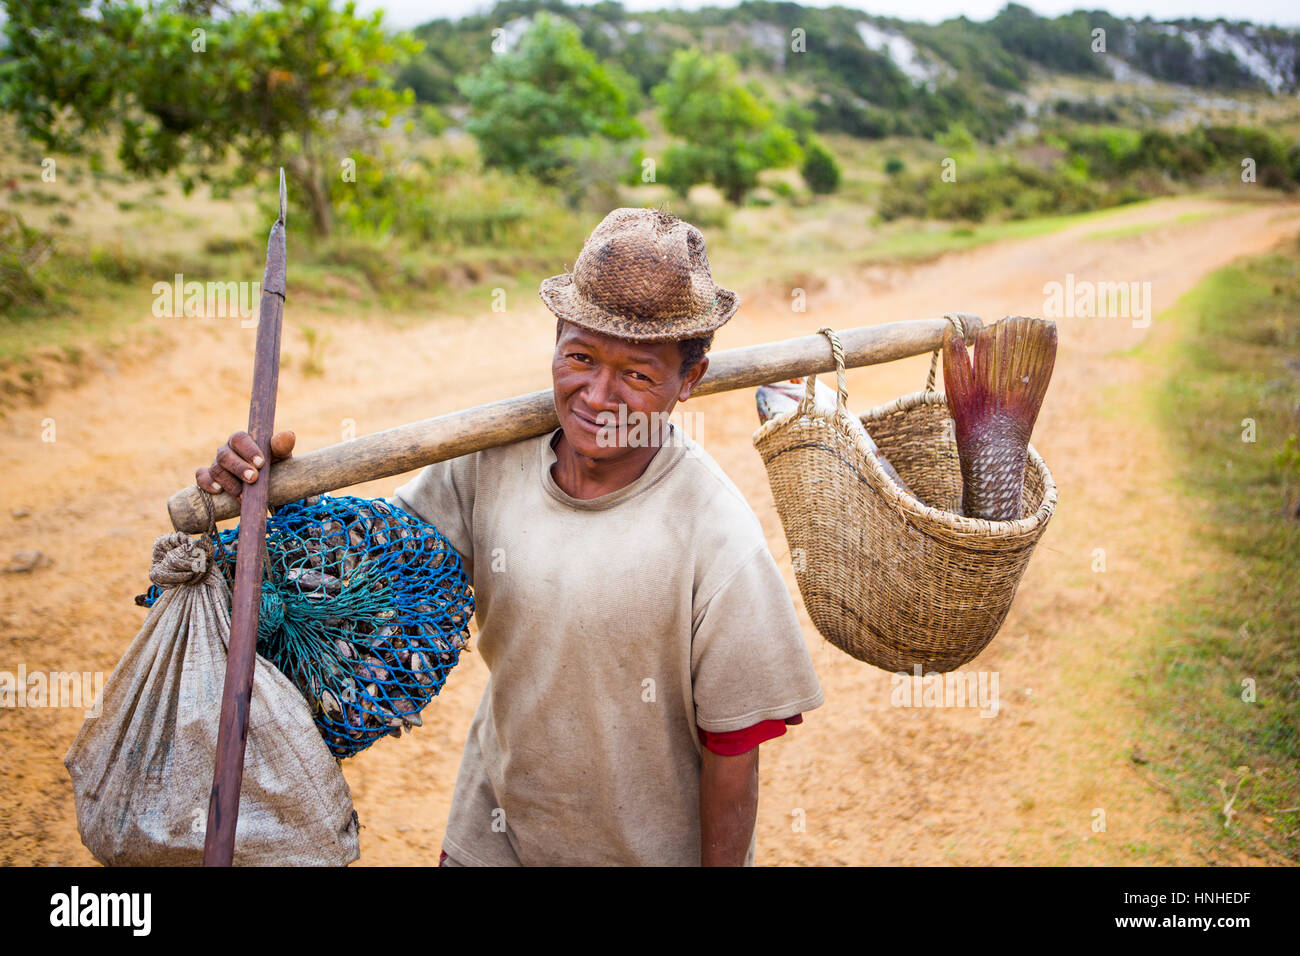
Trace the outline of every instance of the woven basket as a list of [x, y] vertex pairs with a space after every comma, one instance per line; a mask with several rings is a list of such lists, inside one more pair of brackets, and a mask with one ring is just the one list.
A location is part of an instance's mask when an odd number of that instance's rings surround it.
[[887, 459], [921, 500], [905, 493], [887, 476], [848, 418], [842, 351], [832, 329], [821, 329], [831, 339], [839, 381], [837, 408], [832, 415], [813, 406], [814, 376], [808, 376], [807, 394], [797, 408], [762, 425], [752, 438], [764, 463], [790, 548], [798, 586], [812, 622], [827, 640], [857, 659], [891, 671], [947, 672], [970, 661], [986, 647], [1004, 621], [1024, 570], [1055, 508], [1058, 492], [1045, 462], [1030, 445], [1020, 520], [990, 521], [961, 516], [962, 479], [952, 423], [944, 395], [933, 390], [934, 361], [926, 389], [861, 415], [861, 422]]

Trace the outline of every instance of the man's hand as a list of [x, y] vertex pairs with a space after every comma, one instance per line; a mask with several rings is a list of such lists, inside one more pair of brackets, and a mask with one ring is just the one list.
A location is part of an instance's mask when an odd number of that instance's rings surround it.
[[[220, 448], [212, 465], [195, 469], [196, 486], [213, 494], [223, 490], [235, 497], [240, 497], [244, 483], [250, 484], [256, 481], [259, 470], [265, 466], [258, 446], [247, 432], [241, 430], [231, 435], [227, 443]], [[292, 431], [283, 431], [274, 435], [269, 442], [273, 461], [281, 461], [291, 457], [296, 438]]]
[[704, 749], [700, 786], [701, 862], [702, 866], [743, 866], [755, 828], [758, 798], [758, 746], [749, 751], [735, 756], [723, 756]]

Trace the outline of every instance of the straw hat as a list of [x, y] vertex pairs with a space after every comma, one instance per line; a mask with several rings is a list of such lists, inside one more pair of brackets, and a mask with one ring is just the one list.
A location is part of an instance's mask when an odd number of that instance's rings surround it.
[[736, 293], [716, 286], [711, 275], [701, 230], [661, 210], [625, 207], [611, 211], [588, 237], [571, 273], [550, 277], [542, 282], [538, 293], [556, 316], [587, 329], [631, 341], [661, 342], [703, 337], [730, 320], [740, 303]]

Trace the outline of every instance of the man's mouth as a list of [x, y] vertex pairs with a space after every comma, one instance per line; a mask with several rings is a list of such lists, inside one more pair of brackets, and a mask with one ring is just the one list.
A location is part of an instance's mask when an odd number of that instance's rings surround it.
[[593, 417], [585, 415], [576, 411], [571, 411], [572, 416], [584, 425], [594, 431], [599, 431], [616, 426], [616, 420], [602, 422]]

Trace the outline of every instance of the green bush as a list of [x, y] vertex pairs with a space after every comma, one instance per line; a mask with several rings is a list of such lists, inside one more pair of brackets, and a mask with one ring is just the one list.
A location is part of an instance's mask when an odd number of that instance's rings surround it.
[[1072, 166], [1092, 178], [1104, 179], [1118, 176], [1134, 167], [1133, 158], [1141, 145], [1142, 135], [1138, 131], [1115, 127], [1101, 126], [1082, 126], [1070, 131], [1064, 138], [1064, 145]]
[[840, 168], [833, 155], [824, 145], [817, 141], [811, 141], [805, 149], [805, 158], [801, 170], [802, 175], [812, 192], [819, 194], [830, 194], [838, 188], [841, 177]]
[[1160, 130], [1148, 130], [1143, 132], [1138, 146], [1130, 161], [1135, 167], [1160, 170], [1175, 180], [1189, 180], [1207, 172], [1219, 157], [1216, 149], [1201, 130], [1197, 129], [1184, 133], [1173, 134]]
[[355, 183], [336, 179], [330, 188], [339, 230], [348, 237], [381, 242], [399, 240], [437, 252], [455, 252], [467, 246], [537, 247], [545, 250], [573, 231], [577, 216], [560, 201], [556, 193], [527, 176], [483, 167], [476, 154], [455, 153], [438, 144], [429, 144], [424, 151], [403, 161], [394, 156], [356, 156]]
[[0, 211], [0, 310], [9, 310], [13, 307], [43, 301], [48, 293], [45, 286], [34, 274], [37, 267], [47, 254], [52, 244], [50, 237], [25, 225], [17, 214]]
[[897, 188], [893, 182], [881, 192], [878, 202], [877, 213], [883, 220], [890, 221], [907, 217], [922, 218], [929, 214], [929, 206], [923, 185], [918, 178], [909, 177], [908, 182], [912, 188]]
[[1295, 146], [1289, 151], [1283, 141], [1266, 130], [1251, 127], [1227, 126], [1200, 127], [1180, 132], [1170, 132], [1155, 129], [1139, 131], [1103, 126], [1082, 126], [1061, 134], [1060, 145], [1068, 154], [1068, 167], [1091, 179], [1104, 181], [1127, 193], [1131, 191], [1126, 180], [1141, 174], [1154, 174], [1174, 182], [1193, 183], [1213, 175], [1240, 171], [1242, 161], [1247, 158], [1255, 160], [1258, 182], [1279, 188], [1290, 188], [1300, 180], [1300, 153]]
[[1281, 140], [1266, 130], [1248, 127], [1230, 126], [1206, 128], [1203, 135], [1209, 146], [1225, 166], [1240, 168], [1241, 161], [1246, 158], [1254, 159], [1260, 172], [1266, 167], [1275, 167], [1289, 179], [1295, 179], [1290, 170], [1291, 164], [1286, 147]]
[[88, 262], [89, 271], [111, 282], [124, 283], [139, 278], [147, 272], [147, 265], [130, 255], [119, 244], [111, 247], [96, 246], [91, 249]]
[[963, 121], [958, 121], [949, 124], [946, 130], [935, 138], [936, 143], [955, 153], [962, 153], [972, 151], [975, 146], [975, 138]]
[[1020, 219], [1088, 210], [1115, 202], [1107, 193], [1083, 179], [1058, 170], [1048, 171], [1003, 160], [960, 165], [957, 181], [946, 182], [936, 176], [902, 175], [894, 177], [882, 191], [877, 213], [886, 220], [910, 216], [979, 222], [991, 219]]

